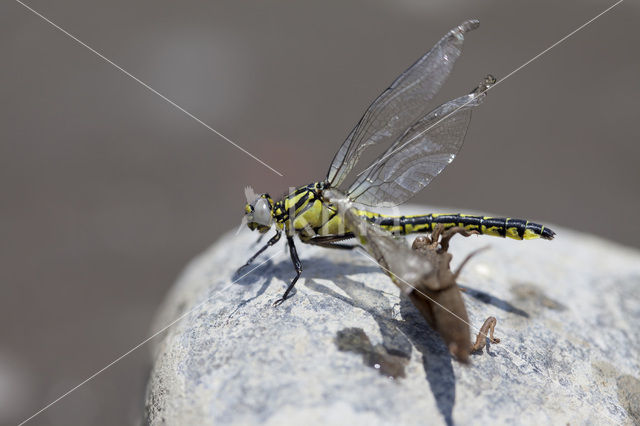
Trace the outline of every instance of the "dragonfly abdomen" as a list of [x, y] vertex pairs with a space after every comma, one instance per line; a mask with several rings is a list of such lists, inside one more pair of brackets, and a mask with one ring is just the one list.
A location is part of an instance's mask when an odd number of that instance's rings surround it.
[[462, 227], [470, 231], [476, 231], [482, 234], [524, 240], [539, 238], [548, 239], [553, 239], [555, 232], [544, 226], [527, 220], [484, 216], [477, 216], [461, 214], [433, 214], [410, 216], [387, 216], [361, 211], [366, 218], [395, 234], [427, 233], [432, 231], [435, 225], [442, 224], [445, 228]]

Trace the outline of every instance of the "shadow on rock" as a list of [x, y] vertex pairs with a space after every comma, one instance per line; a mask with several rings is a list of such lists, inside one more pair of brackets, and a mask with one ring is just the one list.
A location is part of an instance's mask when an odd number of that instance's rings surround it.
[[421, 352], [424, 371], [439, 410], [448, 425], [453, 424], [452, 417], [452, 412], [455, 401], [455, 377], [452, 364], [453, 358], [438, 333], [431, 328], [411, 301], [407, 297], [402, 297], [400, 305], [401, 314], [404, 319], [400, 326], [401, 331], [410, 339], [417, 350]]
[[[232, 278], [232, 284], [246, 287], [247, 289], [261, 282], [260, 287], [254, 296], [241, 301], [232, 311], [230, 316], [251, 302], [262, 296], [275, 278], [282, 281], [282, 294], [295, 276], [295, 271], [288, 257], [276, 263], [269, 261], [260, 266], [260, 259], [256, 260], [256, 263], [236, 271]], [[297, 287], [307, 285], [309, 279], [316, 278], [335, 281], [344, 277], [342, 270], [352, 274], [373, 272], [378, 270], [376, 266], [370, 265], [356, 266], [352, 263], [338, 263], [321, 258], [314, 258], [303, 262], [304, 270], [301, 279], [288, 296], [281, 308], [290, 309], [289, 303], [294, 300], [297, 293]]]
[[[336, 281], [343, 278], [346, 270], [350, 274], [369, 273], [380, 270], [374, 265], [368, 265], [356, 266], [352, 263], [338, 263], [322, 258], [313, 258], [311, 259], [303, 259], [303, 273], [291, 294], [287, 297], [287, 301], [293, 300], [296, 293], [296, 288], [300, 286], [306, 286], [308, 281], [314, 278]], [[276, 278], [282, 282], [282, 292], [286, 289], [290, 282], [295, 276], [295, 270], [290, 260], [288, 258], [275, 263], [269, 262], [237, 282], [238, 285], [247, 285], [254, 284], [257, 276], [266, 278], [268, 283], [272, 283], [272, 278]], [[242, 271], [239, 275], [246, 274], [246, 271]]]
[[531, 317], [527, 312], [515, 306], [511, 303], [482, 291], [474, 289], [466, 285], [460, 285], [460, 288], [464, 290], [467, 295], [476, 299], [484, 303], [492, 305], [504, 311], [518, 315], [527, 318]]
[[557, 311], [564, 311], [567, 309], [565, 305], [545, 295], [544, 291], [540, 287], [530, 283], [515, 283], [511, 288], [511, 292], [515, 297], [516, 301], [529, 305], [534, 309], [544, 308]]
[[261, 265], [259, 262], [246, 266], [241, 266], [231, 277], [232, 282], [234, 285], [247, 286], [252, 285], [256, 283], [256, 277], [261, 277], [268, 276], [270, 271], [274, 268], [274, 263], [270, 260]]
[[364, 364], [377, 370], [381, 375], [396, 379], [400, 377], [405, 377], [405, 367], [410, 359], [403, 356], [397, 356], [389, 353], [384, 346], [379, 344], [373, 345], [368, 337], [362, 328], [346, 328], [339, 331], [334, 340], [337, 346], [340, 351], [352, 352], [362, 355], [363, 362]]
[[409, 359], [412, 351], [412, 346], [422, 353], [424, 371], [440, 412], [443, 416], [447, 424], [452, 424], [452, 412], [455, 400], [455, 378], [452, 364], [453, 358], [437, 333], [431, 329], [419, 312], [408, 299], [402, 298], [400, 305], [403, 321], [399, 321], [393, 318], [393, 309], [383, 292], [372, 289], [360, 282], [342, 276], [333, 282], [349, 296], [346, 297], [315, 281], [310, 281], [306, 284], [308, 288], [340, 300], [354, 307], [362, 309], [371, 314], [378, 325], [383, 339], [382, 345], [389, 354]]

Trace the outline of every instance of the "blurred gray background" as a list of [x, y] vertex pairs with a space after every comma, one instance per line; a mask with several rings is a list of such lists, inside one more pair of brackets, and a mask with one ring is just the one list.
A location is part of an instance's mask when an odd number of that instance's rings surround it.
[[[153, 312], [186, 262], [240, 222], [246, 184], [278, 196], [288, 188], [323, 178], [335, 151], [371, 101], [399, 74], [447, 31], [467, 18], [479, 18], [482, 28], [468, 35], [463, 55], [437, 102], [469, 92], [487, 72], [502, 77], [613, 3], [602, 1], [349, 1], [297, 2], [275, 1], [218, 2], [214, 1], [28, 0], [28, 4], [286, 175], [279, 177], [43, 21], [13, 0], [0, 2], [0, 189], [0, 252], [0, 424], [22, 420], [148, 336]], [[640, 248], [638, 212], [640, 95], [639, 4], [627, 1], [491, 91], [484, 105], [474, 115], [464, 148], [455, 162], [413, 201], [526, 218], [592, 233]], [[32, 424], [127, 424], [139, 419], [150, 354], [145, 346], [36, 418]]]

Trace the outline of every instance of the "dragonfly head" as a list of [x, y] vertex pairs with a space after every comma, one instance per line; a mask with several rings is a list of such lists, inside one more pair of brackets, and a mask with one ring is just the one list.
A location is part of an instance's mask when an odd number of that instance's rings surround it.
[[266, 233], [271, 228], [273, 221], [272, 213], [274, 204], [273, 199], [267, 194], [261, 194], [254, 202], [245, 204], [245, 215], [248, 227], [252, 230], [257, 230], [261, 233]]

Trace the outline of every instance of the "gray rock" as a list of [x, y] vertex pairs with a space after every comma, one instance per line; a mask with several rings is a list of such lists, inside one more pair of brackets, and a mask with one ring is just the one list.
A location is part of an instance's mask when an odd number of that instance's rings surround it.
[[556, 227], [555, 241], [518, 241], [479, 236], [452, 239], [453, 267], [472, 251], [488, 244], [492, 248], [474, 257], [460, 276], [459, 285], [466, 287], [465, 300], [474, 333], [489, 315], [497, 318], [496, 336], [502, 340], [473, 355], [468, 368], [453, 360], [441, 340], [378, 267], [358, 252], [337, 251], [297, 244], [305, 268], [295, 295], [278, 307], [272, 307], [294, 273], [283, 243], [266, 252], [255, 265], [276, 256], [245, 277], [234, 277], [234, 272], [255, 250], [256, 233], [228, 234], [189, 265], [169, 294], [156, 320], [155, 331], [183, 316], [154, 342], [154, 364], [147, 390], [146, 419], [150, 424], [351, 424], [542, 423], [565, 424], [640, 424], [640, 252], [596, 238]]

